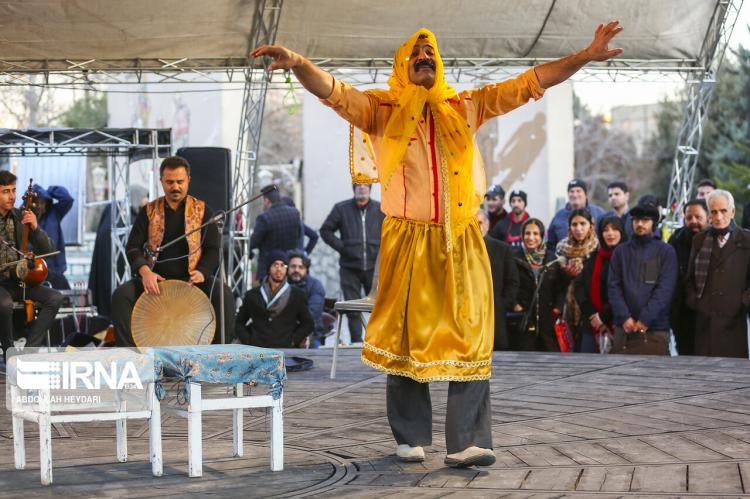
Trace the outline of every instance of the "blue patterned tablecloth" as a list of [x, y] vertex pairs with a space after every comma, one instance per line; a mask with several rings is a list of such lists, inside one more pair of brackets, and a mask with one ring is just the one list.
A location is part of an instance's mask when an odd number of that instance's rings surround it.
[[[283, 385], [287, 378], [283, 351], [236, 344], [223, 345], [157, 347], [149, 349], [153, 352], [155, 372], [158, 380], [166, 376], [179, 378], [185, 383], [185, 388], [189, 382], [227, 384], [248, 383], [270, 385], [272, 398], [277, 399], [281, 396]], [[157, 382], [157, 394], [160, 399], [164, 397], [165, 391], [161, 383]]]

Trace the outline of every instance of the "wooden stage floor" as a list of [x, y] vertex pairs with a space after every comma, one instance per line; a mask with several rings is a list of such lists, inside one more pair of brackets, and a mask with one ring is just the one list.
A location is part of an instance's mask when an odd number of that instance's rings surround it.
[[574, 354], [496, 353], [492, 380], [493, 438], [498, 462], [490, 468], [455, 470], [442, 465], [445, 452], [443, 432], [447, 383], [433, 383], [434, 439], [424, 463], [401, 464], [394, 459], [395, 446], [385, 416], [385, 377], [361, 364], [357, 349], [342, 349], [337, 380], [328, 379], [332, 350], [289, 351], [315, 360], [314, 370], [290, 374], [285, 391], [285, 471], [274, 473], [269, 470], [268, 421], [263, 411], [253, 411], [245, 419], [245, 458], [232, 458], [231, 413], [204, 413], [204, 476], [192, 479], [187, 476], [187, 422], [179, 417], [163, 415], [164, 476], [156, 479], [149, 474], [147, 424], [137, 419], [128, 423], [129, 462], [115, 462], [114, 423], [56, 425], [53, 432], [54, 485], [42, 488], [39, 479], [37, 430], [26, 422], [27, 470], [14, 470], [11, 419], [6, 409], [0, 410], [0, 497], [286, 497], [290, 496], [343, 497], [675, 497], [688, 495], [737, 497], [750, 492], [750, 365], [747, 360], [708, 358], [659, 358]]

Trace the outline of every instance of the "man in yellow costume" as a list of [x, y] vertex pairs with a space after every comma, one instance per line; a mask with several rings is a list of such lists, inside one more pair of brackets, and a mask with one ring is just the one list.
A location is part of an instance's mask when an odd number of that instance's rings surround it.
[[418, 30], [396, 50], [388, 90], [358, 90], [327, 73], [302, 56], [282, 46], [269, 45], [256, 48], [250, 55], [272, 57], [268, 70], [291, 69], [300, 83], [351, 124], [350, 169], [354, 183], [382, 183], [382, 210], [386, 216], [382, 229], [377, 297], [367, 329], [362, 354], [363, 362], [388, 374], [386, 391], [388, 420], [397, 443], [397, 456], [403, 461], [423, 461], [423, 446], [431, 445], [432, 413], [428, 382], [450, 380], [445, 427], [447, 454], [445, 464], [456, 467], [485, 466], [495, 463], [491, 439], [491, 416], [489, 390], [494, 330], [493, 296], [489, 260], [475, 215], [485, 192], [485, 172], [473, 138], [477, 128], [491, 118], [508, 112], [532, 99], [542, 98], [545, 89], [566, 80], [588, 62], [608, 60], [623, 51], [607, 47], [611, 39], [623, 29], [616, 20], [598, 27], [591, 45], [578, 53], [534, 67], [515, 78], [459, 93], [446, 82], [435, 36], [427, 29]]

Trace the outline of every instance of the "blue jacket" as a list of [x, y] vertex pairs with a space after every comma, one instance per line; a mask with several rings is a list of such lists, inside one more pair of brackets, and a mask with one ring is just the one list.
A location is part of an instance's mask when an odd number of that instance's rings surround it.
[[678, 276], [678, 265], [674, 248], [652, 235], [643, 237], [636, 236], [616, 248], [610, 262], [608, 278], [609, 302], [612, 308], [615, 326], [621, 326], [630, 317], [644, 323], [651, 331], [669, 331], [669, 316], [672, 299]]
[[[568, 218], [572, 210], [568, 203], [563, 208], [558, 211], [553, 218], [547, 230], [547, 248], [551, 251], [555, 251], [558, 242], [568, 236]], [[604, 210], [599, 206], [589, 203], [586, 207], [591, 213], [595, 222], [604, 215]]]
[[325, 300], [325, 290], [320, 280], [312, 276], [307, 275], [300, 281], [296, 283], [290, 280], [289, 283], [293, 286], [298, 288], [303, 291], [307, 299], [307, 305], [315, 325], [314, 331], [317, 333], [323, 332], [322, 314], [324, 310]]
[[62, 220], [72, 207], [74, 203], [74, 199], [66, 188], [62, 186], [51, 186], [46, 190], [35, 183], [32, 190], [38, 194], [39, 198], [49, 202], [46, 211], [38, 220], [40, 228], [46, 233], [60, 252], [59, 254], [45, 258], [49, 270], [60, 273], [65, 273], [67, 266], [65, 251], [65, 243], [61, 225]]

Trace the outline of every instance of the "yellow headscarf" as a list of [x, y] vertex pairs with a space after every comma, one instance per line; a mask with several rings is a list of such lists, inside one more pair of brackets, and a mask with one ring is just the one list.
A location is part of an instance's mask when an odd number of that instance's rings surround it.
[[[466, 119], [447, 101], [457, 96], [456, 90], [445, 81], [443, 64], [434, 34], [422, 27], [397, 49], [394, 59], [392, 73], [388, 81], [389, 90], [371, 90], [365, 91], [383, 100], [394, 102], [395, 107], [388, 121], [378, 150], [374, 150], [371, 140], [366, 133], [350, 128], [350, 168], [354, 183], [370, 183], [380, 181], [386, 188], [405, 154], [407, 147], [421, 117], [425, 104], [427, 104], [437, 126], [437, 136], [442, 158], [441, 172], [444, 189], [443, 195], [445, 210], [447, 249], [451, 248], [454, 241], [463, 231], [469, 219], [475, 216], [481, 202], [483, 192], [477, 192], [472, 177], [473, 161], [482, 161], [474, 142], [474, 131]], [[409, 76], [409, 60], [414, 46], [421, 35], [434, 47], [436, 66], [435, 84], [429, 89], [411, 82]]]

